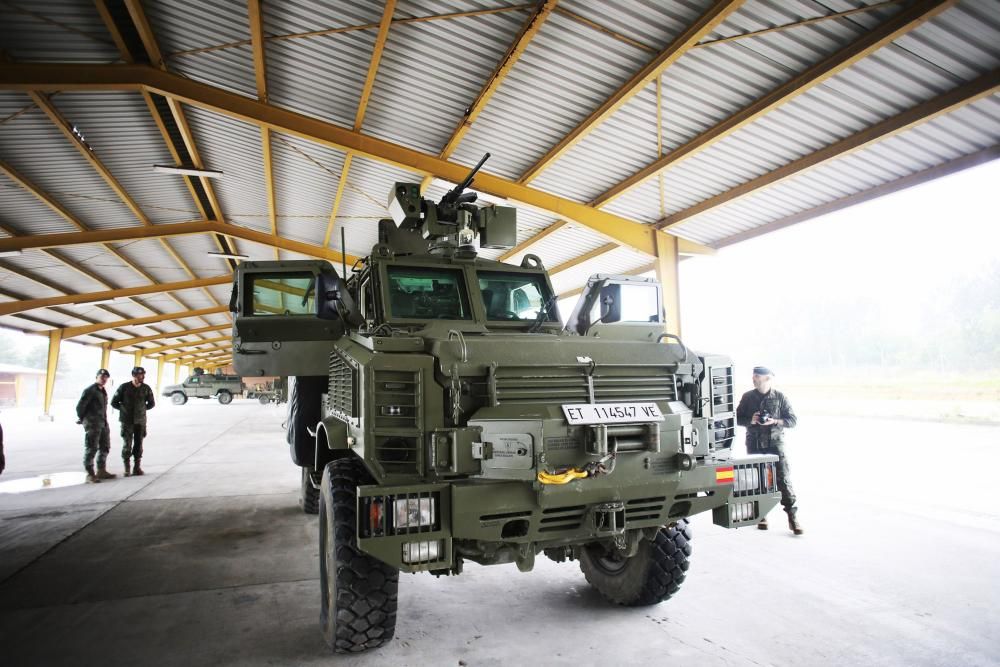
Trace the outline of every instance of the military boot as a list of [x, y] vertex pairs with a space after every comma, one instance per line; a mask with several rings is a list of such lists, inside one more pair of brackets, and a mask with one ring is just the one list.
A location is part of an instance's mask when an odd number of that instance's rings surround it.
[[141, 468], [140, 463], [140, 459], [135, 459], [135, 464], [132, 471], [132, 476], [140, 476], [144, 474], [144, 472]]
[[124, 472], [123, 477], [127, 477], [131, 476], [131, 463], [130, 459], [123, 459], [124, 468]]
[[99, 466], [97, 472], [96, 477], [101, 480], [110, 479], [114, 479], [118, 475], [108, 472], [105, 466]]
[[794, 515], [789, 515], [788, 522], [790, 530], [796, 535], [802, 535], [804, 531], [797, 519]]
[[766, 518], [760, 520], [757, 526], [759, 530], [768, 530], [769, 526], [768, 526]]
[[92, 466], [88, 466], [86, 469], [87, 474], [86, 479], [86, 483], [99, 483], [102, 481], [98, 477], [94, 472], [94, 468]]

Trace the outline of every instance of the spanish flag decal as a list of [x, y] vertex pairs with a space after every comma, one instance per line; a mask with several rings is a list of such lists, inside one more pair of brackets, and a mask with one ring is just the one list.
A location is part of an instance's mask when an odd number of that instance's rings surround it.
[[721, 467], [716, 469], [716, 483], [721, 484], [734, 483], [734, 468], [730, 466], [728, 467]]

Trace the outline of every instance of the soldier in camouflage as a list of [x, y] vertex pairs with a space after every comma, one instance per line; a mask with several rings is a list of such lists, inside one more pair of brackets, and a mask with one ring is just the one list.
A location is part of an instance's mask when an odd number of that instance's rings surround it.
[[[121, 385], [116, 392], [111, 403], [113, 408], [118, 409], [123, 443], [122, 456], [124, 464], [125, 476], [145, 474], [140, 465], [143, 452], [143, 440], [146, 436], [146, 412], [156, 406], [152, 389], [144, 383], [145, 371], [141, 366], [132, 369], [132, 381]], [[134, 468], [130, 467], [132, 457], [134, 457]]]
[[[88, 483], [99, 483], [102, 479], [115, 479], [116, 475], [109, 473], [106, 468], [106, 462], [110, 447], [110, 430], [107, 418], [107, 408], [108, 400], [105, 386], [110, 376], [109, 372], [102, 368], [96, 374], [95, 383], [87, 387], [83, 392], [76, 408], [78, 423], [84, 425], [85, 435], [85, 450], [84, 463]], [[97, 462], [96, 473], [94, 468], [95, 454]]]
[[[776, 454], [779, 458], [776, 468], [778, 488], [781, 494], [781, 503], [788, 516], [789, 527], [796, 536], [804, 532], [797, 518], [796, 498], [790, 478], [790, 470], [784, 448], [783, 432], [785, 428], [791, 428], [796, 425], [797, 419], [790, 403], [783, 393], [771, 387], [772, 371], [766, 367], [758, 366], [753, 369], [753, 379], [754, 389], [743, 394], [737, 409], [737, 424], [746, 427], [746, 448], [748, 454]], [[764, 531], [769, 527], [764, 517], [757, 526]]]

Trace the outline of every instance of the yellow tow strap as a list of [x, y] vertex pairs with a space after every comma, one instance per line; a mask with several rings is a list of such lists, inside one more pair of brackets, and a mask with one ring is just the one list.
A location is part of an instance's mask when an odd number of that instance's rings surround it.
[[588, 477], [589, 473], [586, 471], [574, 468], [572, 468], [561, 473], [550, 473], [543, 471], [539, 472], [537, 476], [538, 481], [544, 484], [551, 484], [560, 485], [565, 484], [576, 479], [582, 479]]

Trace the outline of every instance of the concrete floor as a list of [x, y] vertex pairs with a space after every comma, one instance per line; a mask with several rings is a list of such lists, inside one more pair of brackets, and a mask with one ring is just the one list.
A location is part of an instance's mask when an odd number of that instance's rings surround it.
[[[676, 598], [653, 608], [611, 608], [588, 586], [575, 563], [558, 565], [541, 558], [533, 573], [519, 574], [513, 565], [485, 568], [470, 564], [460, 578], [402, 575], [397, 636], [391, 645], [361, 656], [331, 656], [320, 637], [316, 518], [301, 514], [296, 506], [298, 471], [290, 464], [281, 435], [282, 409], [239, 400], [228, 406], [195, 400], [185, 406], [161, 405], [152, 414], [143, 477], [80, 485], [81, 433], [70, 417], [71, 405], [60, 405], [55, 423], [37, 423], [33, 414], [4, 412], [8, 468], [0, 478], [0, 658], [3, 665], [443, 665], [573, 664], [808, 665], [996, 665], [1000, 636], [1000, 512], [992, 486], [1000, 461], [1000, 427], [802, 416], [803, 425], [790, 434], [791, 457], [806, 535], [794, 538], [774, 512], [771, 531], [726, 531], [698, 516], [689, 578]], [[112, 471], [121, 472], [121, 461], [113, 454]]]

